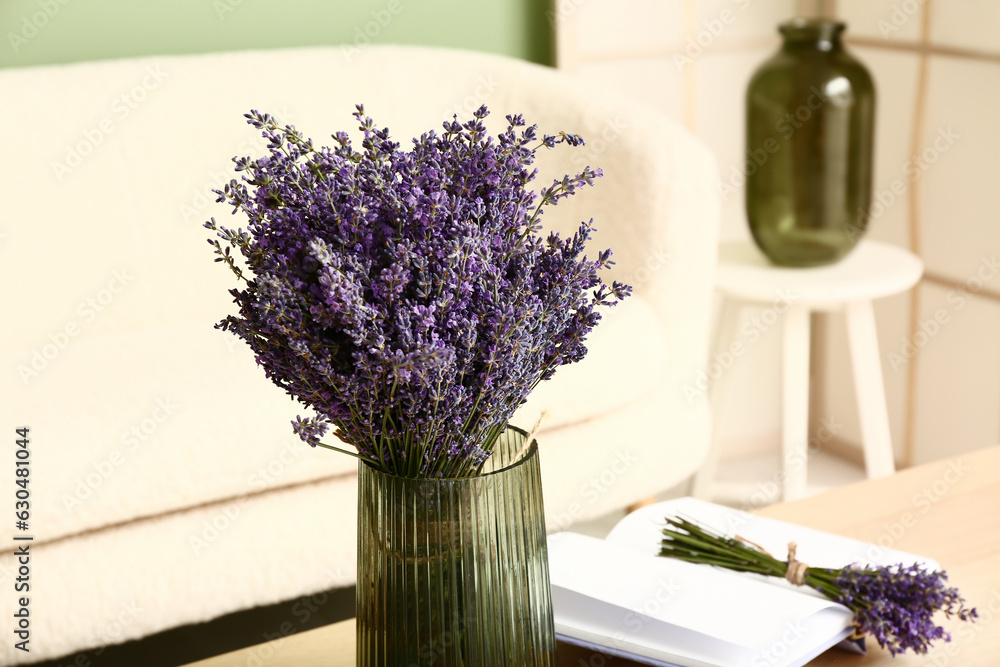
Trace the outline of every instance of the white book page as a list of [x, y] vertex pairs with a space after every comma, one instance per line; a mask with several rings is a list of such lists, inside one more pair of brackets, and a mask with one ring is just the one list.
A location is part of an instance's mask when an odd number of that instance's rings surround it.
[[630, 548], [573, 533], [559, 533], [549, 537], [549, 558], [557, 631], [570, 635], [574, 629], [586, 634], [607, 637], [605, 645], [625, 648], [629, 645], [652, 648], [678, 657], [678, 665], [787, 665], [793, 656], [811, 651], [818, 643], [826, 647], [843, 637], [852, 617], [846, 609], [826, 600], [763, 584], [752, 577], [668, 558], [650, 557]]

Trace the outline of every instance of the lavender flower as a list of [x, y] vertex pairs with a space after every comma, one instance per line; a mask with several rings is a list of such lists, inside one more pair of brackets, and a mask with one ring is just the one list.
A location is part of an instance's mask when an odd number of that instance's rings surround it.
[[272, 116], [254, 111], [245, 117], [268, 141], [269, 155], [233, 158], [242, 180], [232, 180], [217, 195], [250, 220], [246, 231], [205, 223], [218, 237], [209, 240], [218, 256], [246, 285], [231, 292], [240, 310], [217, 325], [248, 342], [269, 379], [316, 413], [293, 423], [294, 431], [310, 445], [342, 450], [319, 441], [330, 429], [362, 459], [386, 471], [405, 476], [453, 477], [476, 474], [510, 417], [532, 389], [561, 366], [584, 358], [586, 336], [601, 319], [597, 307], [613, 305], [631, 292], [625, 284], [604, 285], [597, 272], [612, 264], [610, 249], [589, 260], [583, 253], [594, 227], [584, 222], [573, 236], [539, 235], [542, 212], [603, 174], [589, 167], [536, 192], [528, 188], [537, 171], [530, 169], [537, 149], [584, 143], [577, 134], [538, 135], [520, 116], [507, 116], [508, 128], [495, 138], [488, 136], [482, 121], [489, 112], [484, 105], [466, 123], [445, 122], [442, 133], [429, 132], [416, 139], [409, 151], [404, 151], [358, 107], [355, 114], [364, 137], [358, 152], [345, 132], [334, 133], [335, 147], [316, 148], [292, 126], [281, 127]]
[[979, 617], [975, 608], [967, 608], [957, 589], [946, 585], [947, 573], [928, 571], [920, 564], [907, 567], [899, 565], [864, 568], [850, 566], [837, 572], [832, 584], [839, 591], [833, 599], [855, 612], [856, 624], [859, 632], [872, 635], [880, 645], [895, 655], [910, 649], [917, 653], [926, 653], [932, 641], [942, 639], [950, 642], [950, 635], [933, 621], [934, 612], [941, 610], [948, 618], [954, 615], [964, 622]]
[[941, 611], [948, 617], [956, 616], [963, 621], [971, 621], [979, 616], [975, 608], [967, 608], [957, 588], [946, 586], [947, 573], [928, 571], [923, 565], [864, 567], [852, 565], [839, 569], [808, 567], [795, 560], [795, 544], [789, 545], [789, 560], [781, 561], [752, 543], [723, 536], [686, 519], [667, 517], [660, 555], [690, 562], [714, 565], [740, 572], [748, 572], [789, 579], [795, 583], [813, 588], [828, 598], [845, 606], [855, 614], [855, 626], [858, 633], [871, 634], [882, 647], [888, 649], [893, 656], [911, 649], [914, 653], [926, 653], [933, 640], [950, 641], [950, 635], [933, 621], [934, 612]]

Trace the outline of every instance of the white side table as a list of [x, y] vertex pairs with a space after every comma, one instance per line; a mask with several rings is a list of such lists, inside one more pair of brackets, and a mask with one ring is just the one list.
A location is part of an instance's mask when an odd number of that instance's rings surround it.
[[[809, 390], [810, 312], [841, 310], [845, 312], [867, 476], [872, 479], [894, 473], [894, 460], [872, 300], [909, 290], [923, 273], [923, 262], [909, 251], [877, 241], [864, 240], [846, 257], [836, 264], [811, 268], [776, 267], [750, 242], [721, 245], [715, 285], [722, 298], [722, 308], [716, 332], [713, 357], [739, 344], [740, 312], [744, 306], [772, 306], [770, 317], [783, 319], [782, 398], [783, 425], [782, 444], [783, 500], [802, 498], [806, 489]], [[694, 479], [693, 495], [709, 498], [718, 462], [718, 440], [715, 436], [707, 462]], [[711, 386], [711, 399], [716, 425], [724, 408], [731, 373], [723, 372]]]

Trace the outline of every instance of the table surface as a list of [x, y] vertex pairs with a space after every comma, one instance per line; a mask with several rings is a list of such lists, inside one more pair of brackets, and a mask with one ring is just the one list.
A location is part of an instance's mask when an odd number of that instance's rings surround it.
[[[969, 603], [977, 607], [982, 617], [974, 624], [942, 621], [953, 634], [952, 643], [938, 643], [927, 656], [904, 655], [894, 658], [874, 644], [865, 656], [830, 650], [808, 664], [812, 667], [835, 665], [852, 667], [958, 665], [965, 667], [993, 667], [1000, 663], [1000, 469], [1000, 447], [992, 447], [948, 460], [908, 469], [889, 477], [844, 486], [807, 499], [761, 508], [758, 514], [934, 558], [948, 571], [951, 585], [957, 586]], [[238, 666], [352, 667], [355, 663], [355, 624], [350, 620], [191, 664], [189, 667], [233, 667]], [[559, 665], [629, 666], [636, 663], [596, 655], [588, 651], [559, 644]]]
[[862, 240], [848, 255], [838, 262], [823, 266], [802, 268], [777, 266], [771, 263], [752, 242], [726, 243], [720, 245], [715, 282], [717, 289], [728, 296], [756, 303], [786, 302], [811, 307], [822, 307], [855, 301], [872, 300], [905, 291], [919, 280], [923, 272], [923, 263], [916, 255], [902, 248], [873, 240]]

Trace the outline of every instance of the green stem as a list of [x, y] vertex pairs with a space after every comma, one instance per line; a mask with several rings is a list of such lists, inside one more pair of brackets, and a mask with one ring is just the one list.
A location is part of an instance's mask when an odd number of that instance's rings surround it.
[[351, 451], [334, 446], [319, 442], [315, 442], [317, 446], [338, 452], [351, 456], [376, 466], [377, 468], [378, 466], [377, 462], [359, 453]]

